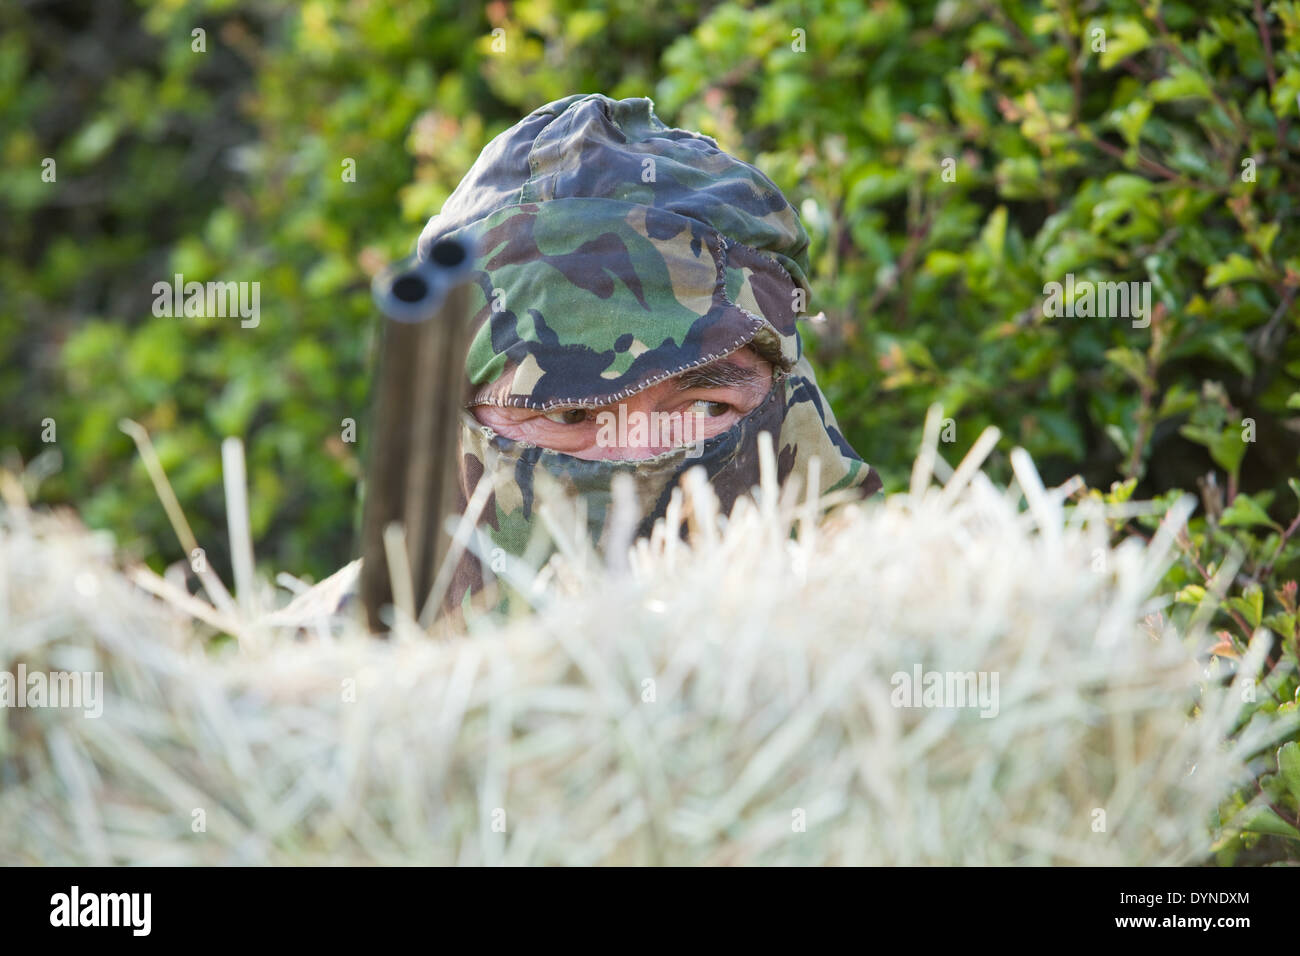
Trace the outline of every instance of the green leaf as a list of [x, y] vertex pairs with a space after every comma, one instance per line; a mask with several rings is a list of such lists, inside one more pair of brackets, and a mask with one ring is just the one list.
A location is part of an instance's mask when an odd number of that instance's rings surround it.
[[1132, 100], [1124, 109], [1114, 111], [1111, 115], [1111, 120], [1120, 131], [1129, 146], [1137, 145], [1144, 127], [1150, 115], [1153, 105], [1152, 101], [1144, 98]]
[[1123, 481], [1113, 482], [1109, 490], [1102, 500], [1109, 504], [1121, 504], [1129, 501], [1138, 483], [1136, 478], [1130, 478]]
[[80, 130], [68, 148], [68, 154], [74, 161], [88, 165], [100, 159], [113, 144], [119, 134], [120, 118], [111, 114], [105, 114], [98, 117]]
[[922, 268], [925, 273], [940, 278], [961, 272], [965, 267], [965, 260], [963, 256], [943, 250], [933, 250], [927, 255]]
[[1157, 413], [1157, 418], [1163, 420], [1193, 409], [1197, 406], [1198, 402], [1197, 396], [1180, 383], [1175, 383], [1165, 392]]
[[1229, 598], [1225, 603], [1226, 607], [1241, 613], [1253, 630], [1259, 627], [1263, 608], [1263, 591], [1257, 584], [1246, 589], [1243, 596]]
[[1220, 520], [1220, 525], [1227, 527], [1248, 527], [1264, 525], [1276, 528], [1279, 527], [1268, 516], [1264, 509], [1252, 498], [1245, 494], [1238, 494], [1233, 501], [1225, 510]]
[[1150, 35], [1139, 21], [1125, 18], [1114, 23], [1106, 36], [1106, 50], [1100, 54], [1100, 64], [1103, 70], [1109, 70], [1128, 57], [1146, 48], [1151, 42]]
[[981, 235], [981, 239], [995, 262], [1001, 262], [1003, 255], [1007, 222], [1007, 208], [1003, 205], [999, 205], [989, 217]]
[[1300, 745], [1294, 740], [1289, 740], [1278, 748], [1278, 775], [1298, 804], [1300, 804]]
[[1109, 423], [1104, 426], [1104, 432], [1112, 441], [1124, 456], [1128, 456], [1131, 452], [1132, 448], [1132, 443], [1130, 438], [1118, 424], [1113, 423]]
[[1205, 285], [1209, 288], [1214, 288], [1224, 284], [1249, 279], [1258, 279], [1262, 273], [1256, 262], [1234, 252], [1225, 260], [1211, 266], [1207, 271]]
[[1276, 221], [1262, 224], [1257, 228], [1247, 233], [1247, 239], [1259, 252], [1264, 257], [1268, 257], [1273, 243], [1280, 229], [1280, 224]]
[[1228, 361], [1244, 375], [1250, 375], [1252, 368], [1250, 353], [1243, 336], [1239, 333], [1228, 334], [1223, 330], [1215, 330], [1204, 335], [1204, 343], [1212, 353], [1216, 353]]
[[1175, 62], [1171, 67], [1169, 76], [1151, 83], [1149, 87], [1149, 94], [1155, 102], [1164, 102], [1175, 99], [1196, 98], [1209, 98], [1210, 88], [1204, 76], [1199, 72], [1180, 62]]
[[1278, 757], [1279, 773], [1292, 797], [1300, 804], [1300, 744], [1295, 741], [1289, 741], [1279, 748]]
[[1106, 350], [1105, 354], [1108, 361], [1123, 371], [1143, 387], [1154, 387], [1148, 372], [1146, 358], [1142, 353], [1132, 348], [1118, 348]]
[[1246, 811], [1239, 820], [1238, 825], [1246, 832], [1281, 836], [1300, 841], [1300, 831], [1277, 815], [1270, 807], [1260, 807], [1250, 811]]
[[888, 85], [878, 84], [873, 87], [858, 117], [863, 129], [877, 141], [888, 142], [892, 134], [894, 123], [894, 112], [891, 106]]
[[1178, 432], [1189, 440], [1206, 447], [1215, 463], [1231, 474], [1236, 474], [1246, 451], [1246, 445], [1239, 431], [1232, 426], [1219, 430], [1205, 426], [1188, 424], [1181, 427]]
[[1262, 622], [1265, 627], [1284, 637], [1288, 637], [1294, 634], [1296, 621], [1295, 615], [1278, 612], [1264, 617]]

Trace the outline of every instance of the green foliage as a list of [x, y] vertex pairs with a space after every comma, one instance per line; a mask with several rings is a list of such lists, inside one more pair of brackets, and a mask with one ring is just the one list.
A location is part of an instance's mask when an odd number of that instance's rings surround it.
[[[200, 540], [220, 567], [226, 563], [218, 445], [225, 434], [246, 439], [257, 555], [271, 566], [324, 575], [353, 555], [358, 446], [342, 440], [344, 418], [364, 429], [373, 329], [368, 276], [405, 251], [489, 139], [541, 103], [577, 91], [653, 96], [666, 122], [706, 132], [771, 175], [801, 211], [813, 239], [812, 352], [843, 429], [892, 490], [904, 487], [928, 405], [938, 400], [952, 421], [954, 460], [991, 424], [1004, 435], [991, 467], [1005, 480], [1009, 448], [1023, 445], [1053, 484], [1078, 473], [1094, 488], [1122, 479], [1126, 495], [1167, 503], [1195, 489], [1202, 503], [1164, 587], [1174, 616], [1210, 613], [1236, 654], [1257, 625], [1275, 632], [1271, 687], [1247, 713], [1294, 707], [1296, 524], [1300, 340], [1300, 3], [1217, 0], [1095, 3], [1071, 0], [674, 2], [535, 0], [470, 7], [443, 0], [190, 1], [0, 7], [0, 406], [0, 442], [30, 460], [41, 450], [41, 420], [54, 417], [65, 465], [44, 489], [158, 562], [182, 556], [119, 418], [145, 424]], [[260, 281], [262, 321], [252, 330], [231, 319], [153, 316], [151, 286], [179, 272], [189, 280]], [[1085, 316], [1080, 295], [1054, 309], [1049, 283], [1150, 283], [1149, 315]], [[1293, 751], [1283, 749], [1262, 772], [1279, 822], [1297, 822]], [[1224, 858], [1248, 848], [1251, 827], [1240, 827]], [[57, 182], [41, 181], [43, 158], [57, 159]], [[193, 52], [194, 29], [206, 30], [206, 53]], [[1214, 581], [1216, 570], [1239, 563], [1230, 580]], [[355, 159], [355, 183], [340, 174]]]
[[[1300, 78], [1300, 28], [1294, 3], [1265, 5], [1273, 57], [1269, 62], [1252, 11], [1242, 4], [1109, 5], [1008, 3], [915, 5], [884, 1], [856, 19], [834, 4], [778, 3], [750, 11], [726, 4], [668, 51], [660, 105], [682, 125], [702, 127], [755, 157], [800, 201], [816, 243], [815, 264], [825, 317], [816, 351], [850, 440], [898, 487], [903, 484], [928, 403], [938, 399], [955, 422], [960, 447], [994, 423], [1058, 481], [1078, 471], [1093, 485], [1136, 475], [1141, 496], [1192, 483], [1214, 465], [1257, 488], [1275, 487], [1294, 470], [1298, 448], [1287, 402], [1297, 386], [1296, 293], [1300, 278], [1295, 97], [1281, 92]], [[1069, 273], [1080, 282], [1151, 282], [1151, 321], [1050, 315], [1046, 286]], [[1206, 417], [1221, 403], [1238, 417], [1217, 422], [1221, 441], [1182, 426]], [[781, 50], [796, 25], [808, 30], [808, 55]], [[1241, 440], [1242, 418], [1256, 422], [1251, 456]]]
[[[1176, 538], [1177, 556], [1157, 590], [1169, 603], [1148, 620], [1153, 635], [1162, 634], [1168, 622], [1181, 634], [1208, 633], [1214, 636], [1197, 654], [1206, 661], [1206, 678], [1211, 681], [1233, 680], [1254, 635], [1262, 634], [1267, 649], [1260, 678], [1242, 684], [1238, 731], [1257, 721], [1296, 721], [1300, 716], [1300, 610], [1296, 580], [1277, 571], [1300, 560], [1300, 542], [1293, 537], [1300, 526], [1300, 504], [1290, 506], [1295, 518], [1285, 530], [1268, 518], [1269, 493], [1252, 495], [1239, 491], [1229, 503], [1217, 482], [1207, 481], [1201, 487], [1202, 509]], [[1237, 792], [1212, 823], [1218, 837], [1214, 848], [1220, 863], [1300, 858], [1300, 744], [1293, 740], [1253, 755], [1254, 785]], [[1112, 522], [1117, 539], [1134, 533], [1148, 540], [1182, 493], [1175, 489], [1157, 498], [1148, 513]], [[1137, 482], [1115, 483], [1106, 495], [1092, 488], [1085, 496], [1114, 506], [1129, 501]]]

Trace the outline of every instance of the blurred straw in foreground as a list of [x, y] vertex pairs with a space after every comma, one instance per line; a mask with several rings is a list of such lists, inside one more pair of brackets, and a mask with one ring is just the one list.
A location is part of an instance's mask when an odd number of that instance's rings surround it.
[[[681, 541], [672, 522], [613, 562], [581, 546], [580, 508], [554, 502], [547, 518], [570, 541], [534, 590], [538, 612], [512, 622], [484, 618], [453, 640], [373, 641], [356, 615], [331, 612], [356, 567], [255, 618], [212, 583], [206, 601], [116, 562], [110, 544], [67, 517], [31, 511], [9, 476], [0, 521], [0, 668], [102, 670], [106, 697], [98, 719], [71, 708], [0, 708], [0, 862], [58, 864], [504, 864], [1176, 864], [1204, 859], [1218, 802], [1247, 777], [1244, 755], [1268, 742], [1243, 733], [1226, 745], [1243, 687], [1261, 667], [1258, 640], [1229, 688], [1207, 681], [1188, 649], [1197, 637], [1142, 625], [1184, 507], [1152, 540], [1111, 547], [1101, 509], [1066, 508], [1065, 489], [1044, 489], [1026, 454], [1014, 455], [1015, 485], [1001, 491], [979, 471], [990, 438], [953, 470], [939, 455], [931, 427], [909, 490], [875, 504], [846, 504], [819, 518], [822, 503], [769, 481], [723, 521], [708, 485], [695, 474], [679, 489], [669, 516], [692, 526], [692, 543]], [[896, 674], [997, 673], [996, 717], [970, 707], [895, 707]], [[267, 639], [211, 645], [221, 629]]]

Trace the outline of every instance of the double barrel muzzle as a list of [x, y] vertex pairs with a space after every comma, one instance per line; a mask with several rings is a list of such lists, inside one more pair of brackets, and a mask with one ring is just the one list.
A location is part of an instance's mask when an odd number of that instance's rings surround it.
[[[372, 632], [386, 631], [384, 606], [411, 603], [405, 610], [426, 626], [437, 612], [432, 587], [450, 541], [446, 521], [460, 510], [460, 413], [468, 398], [464, 368], [471, 332], [468, 279], [474, 270], [476, 251], [469, 238], [445, 238], [431, 245], [427, 258], [412, 257], [382, 272], [372, 283], [372, 296], [384, 317], [378, 371], [374, 385], [362, 533], [361, 597]], [[390, 563], [384, 532], [395, 525], [401, 529], [407, 568], [398, 560]]]
[[422, 323], [432, 319], [438, 312], [450, 290], [466, 279], [473, 266], [473, 246], [467, 239], [447, 238], [433, 244], [426, 260], [413, 256], [381, 272], [372, 282], [372, 297], [382, 313], [390, 320], [406, 324]]

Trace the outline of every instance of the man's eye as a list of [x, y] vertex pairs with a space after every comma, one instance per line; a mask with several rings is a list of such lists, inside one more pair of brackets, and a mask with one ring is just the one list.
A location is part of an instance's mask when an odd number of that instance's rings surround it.
[[582, 408], [574, 408], [570, 409], [564, 409], [553, 412], [543, 413], [543, 417], [558, 424], [569, 425], [577, 424], [586, 420], [587, 416], [587, 410]]
[[731, 405], [727, 403], [703, 400], [699, 400], [694, 403], [695, 409], [708, 417], [720, 417], [728, 413], [731, 409]]

